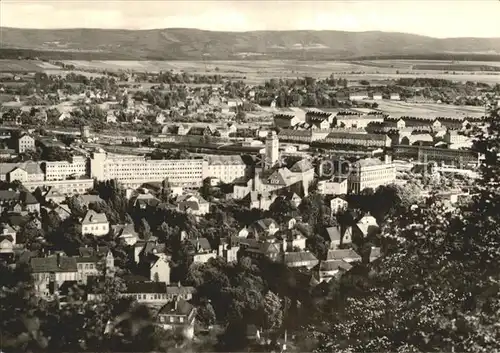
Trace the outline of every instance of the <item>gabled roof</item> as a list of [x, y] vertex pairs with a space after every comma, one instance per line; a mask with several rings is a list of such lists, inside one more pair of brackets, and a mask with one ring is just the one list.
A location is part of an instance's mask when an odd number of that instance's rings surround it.
[[30, 263], [33, 273], [59, 272], [77, 272], [77, 262], [75, 258], [63, 256], [58, 257], [56, 256], [49, 256], [51, 257], [40, 258], [42, 257], [35, 258], [31, 258]]
[[329, 271], [342, 270], [346, 270], [346, 271], [350, 270], [353, 266], [347, 262], [342, 260], [334, 260], [330, 261], [321, 261], [319, 267], [320, 271]]
[[137, 234], [134, 228], [133, 224], [122, 224], [118, 225], [114, 225], [112, 226], [113, 234], [117, 237], [124, 238], [122, 237], [133, 236], [137, 236]]
[[90, 203], [94, 203], [103, 202], [105, 201], [98, 196], [99, 195], [86, 194], [84, 195], [78, 195], [77, 198], [78, 202], [82, 205], [88, 206]]
[[5, 223], [0, 223], [0, 235], [7, 234], [9, 234], [16, 233], [16, 232], [9, 224]]
[[267, 231], [272, 224], [276, 227], [278, 227], [278, 225], [276, 221], [271, 218], [264, 218], [266, 219], [261, 219], [254, 222], [250, 227], [256, 230], [257, 231]]
[[339, 249], [337, 250], [328, 250], [327, 256], [326, 259], [327, 261], [348, 259], [346, 258], [352, 259], [361, 260], [361, 256], [352, 249]]
[[293, 263], [298, 262], [305, 262], [303, 261], [311, 262], [319, 261], [318, 260], [311, 252], [307, 251], [303, 251], [301, 252], [294, 252], [284, 253], [283, 256], [283, 260], [285, 264]]
[[310, 170], [314, 168], [313, 167], [311, 163], [308, 159], [302, 159], [294, 164], [290, 170], [292, 172], [298, 173], [299, 172], [305, 172]]
[[167, 286], [165, 282], [131, 282], [126, 284], [127, 289], [126, 293], [167, 293]]
[[84, 246], [85, 247], [79, 247], [79, 255], [82, 256], [103, 256], [107, 255], [110, 250], [108, 246], [97, 246], [96, 248]]
[[187, 316], [194, 310], [194, 306], [189, 303], [183, 299], [176, 299], [176, 301], [174, 301], [170, 302], [165, 305], [159, 310], [158, 315], [172, 315]]
[[342, 238], [342, 233], [340, 227], [334, 226], [335, 227], [330, 227], [326, 228], [326, 231], [329, 238], [329, 241], [334, 242], [332, 241], [339, 242], [340, 242]]
[[198, 244], [202, 250], [203, 249], [205, 251], [211, 251], [212, 249], [209, 242], [207, 238], [199, 238], [197, 239], [190, 239], [191, 244], [196, 248]]
[[88, 210], [83, 219], [81, 223], [84, 224], [89, 224], [106, 223], [108, 222], [107, 217], [105, 213], [98, 213], [93, 210]]
[[75, 259], [77, 263], [96, 263], [100, 261], [100, 258], [96, 256], [76, 256]]
[[36, 199], [30, 192], [22, 191], [20, 193], [20, 201], [27, 205], [32, 205], [40, 203], [36, 200]]
[[262, 254], [279, 253], [280, 251], [279, 245], [277, 244], [266, 241], [265, 242], [254, 240], [256, 239], [241, 239], [241, 240], [240, 244], [244, 244], [248, 246], [248, 248], [246, 248], [246, 251], [259, 253]]

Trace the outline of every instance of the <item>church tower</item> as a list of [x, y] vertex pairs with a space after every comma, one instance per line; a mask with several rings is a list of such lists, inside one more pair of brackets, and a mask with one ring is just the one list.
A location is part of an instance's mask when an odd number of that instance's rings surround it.
[[278, 163], [279, 159], [279, 142], [278, 137], [275, 131], [271, 131], [266, 138], [265, 143], [264, 169], [268, 169], [274, 167]]

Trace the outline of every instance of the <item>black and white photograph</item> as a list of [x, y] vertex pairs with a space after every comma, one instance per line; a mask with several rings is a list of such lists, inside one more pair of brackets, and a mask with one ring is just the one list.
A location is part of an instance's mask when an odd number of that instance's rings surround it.
[[500, 353], [500, 0], [0, 0], [0, 353], [143, 353], [214, 353], [218, 352], [293, 353], [422, 353], [433, 352]]

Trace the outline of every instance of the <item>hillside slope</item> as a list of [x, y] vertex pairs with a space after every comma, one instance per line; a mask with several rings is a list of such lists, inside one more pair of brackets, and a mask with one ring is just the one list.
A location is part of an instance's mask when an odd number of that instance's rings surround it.
[[147, 30], [64, 29], [58, 30], [49, 30], [2, 28], [2, 48], [30, 49], [38, 51], [91, 52], [97, 57], [104, 55], [119, 59], [185, 59], [198, 60], [204, 57], [212, 59], [264, 58], [271, 59], [343, 59], [360, 56], [453, 53], [469, 54], [473, 53], [492, 54], [500, 54], [500, 38], [466, 38], [440, 39], [410, 34], [378, 32], [306, 31], [264, 31], [242, 32], [220, 32], [178, 28]]

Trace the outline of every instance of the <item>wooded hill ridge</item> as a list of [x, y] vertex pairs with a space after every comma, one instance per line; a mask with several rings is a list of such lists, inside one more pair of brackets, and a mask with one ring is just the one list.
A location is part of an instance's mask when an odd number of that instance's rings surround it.
[[151, 30], [95, 29], [26, 29], [2, 27], [2, 52], [10, 54], [27, 52], [33, 54], [39, 53], [43, 56], [59, 56], [63, 59], [69, 56], [73, 59], [121, 60], [200, 60], [204, 58], [208, 60], [241, 59], [303, 59], [307, 60], [346, 59], [361, 57], [388, 57], [437, 56], [435, 55], [466, 57], [470, 55], [500, 55], [500, 38], [453, 38], [441, 39], [411, 34], [374, 31], [365, 32], [323, 31], [302, 30], [284, 31], [221, 32], [182, 28], [155, 29]]

